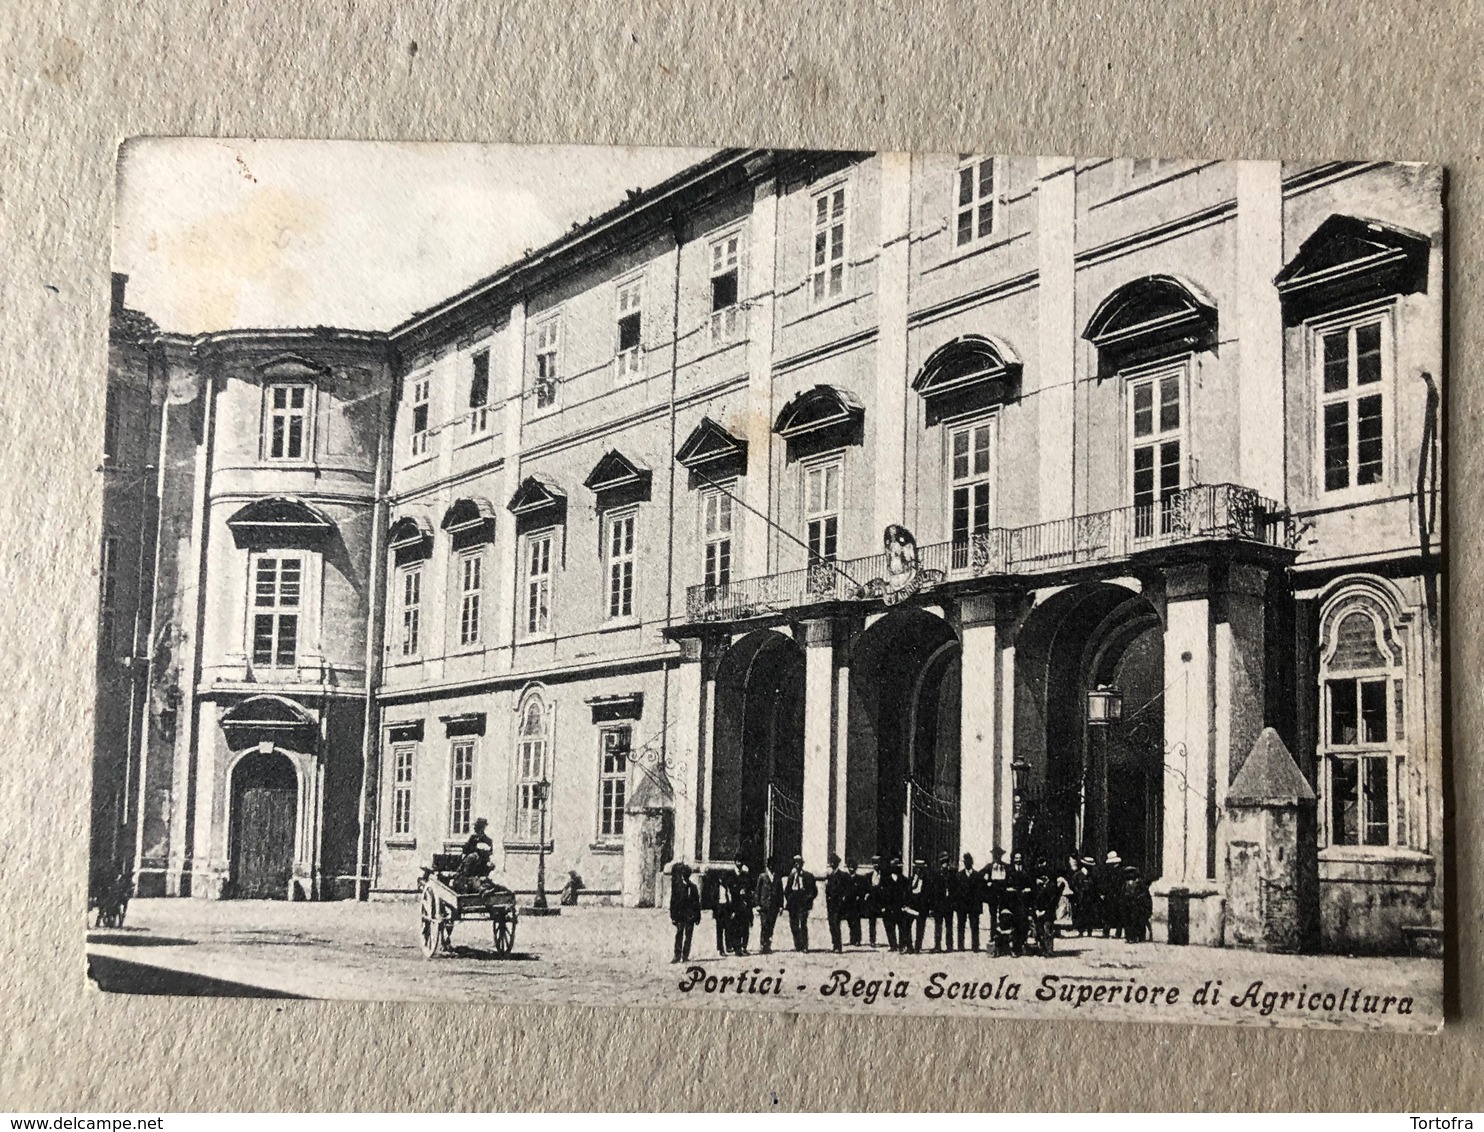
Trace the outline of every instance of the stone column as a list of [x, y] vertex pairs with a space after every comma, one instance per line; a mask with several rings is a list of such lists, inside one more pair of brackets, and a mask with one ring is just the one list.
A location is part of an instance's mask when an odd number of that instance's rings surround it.
[[974, 854], [976, 862], [990, 863], [990, 850], [997, 845], [1010, 852], [1013, 828], [1013, 776], [1009, 765], [1013, 757], [1013, 709], [1014, 653], [1009, 626], [1002, 621], [1000, 597], [992, 594], [966, 597], [960, 605], [960, 627], [962, 642], [961, 676], [962, 680], [960, 743], [960, 849]]
[[805, 622], [802, 627], [805, 647], [804, 773], [802, 807], [802, 853], [808, 868], [822, 875], [831, 844], [830, 827], [833, 773], [835, 762], [836, 702], [835, 623], [831, 618]]
[[[225, 826], [225, 798], [231, 782], [221, 782], [224, 762], [230, 759], [218, 722], [219, 709], [215, 701], [205, 700], [197, 703], [198, 712], [195, 790], [188, 803], [194, 820], [192, 842], [191, 896], [219, 900], [230, 867], [228, 836]], [[190, 721], [182, 721], [182, 729], [189, 735]]]
[[666, 756], [666, 767], [675, 795], [675, 852], [677, 860], [694, 863], [704, 859], [708, 790], [711, 772], [707, 761], [714, 715], [714, 682], [717, 647], [709, 638], [686, 638], [681, 641], [682, 660], [672, 677], [671, 713], [675, 721]]
[[1214, 876], [1213, 841], [1215, 783], [1212, 771], [1212, 697], [1214, 649], [1210, 594], [1210, 567], [1203, 564], [1172, 566], [1166, 573], [1166, 623], [1164, 637], [1164, 736], [1165, 758], [1164, 791], [1163, 874], [1152, 888], [1155, 898], [1154, 937], [1168, 942], [1218, 944], [1221, 940], [1220, 900]]
[[905, 518], [906, 464], [907, 368], [907, 332], [911, 204], [911, 154], [885, 151], [879, 155], [881, 171], [880, 206], [880, 255], [878, 263], [875, 407], [872, 416], [875, 434], [874, 465], [874, 529], [878, 531]]
[[1263, 726], [1265, 699], [1264, 567], [1247, 563], [1179, 565], [1166, 570], [1165, 684], [1165, 778], [1163, 876], [1154, 888], [1156, 896], [1173, 896], [1173, 903], [1156, 907], [1156, 937], [1183, 942], [1221, 944], [1223, 927], [1219, 828], [1229, 785]]
[[1228, 565], [1213, 612], [1215, 619], [1215, 712], [1214, 775], [1218, 813], [1224, 801], [1227, 784], [1234, 781], [1247, 754], [1263, 729], [1265, 700], [1265, 607], [1267, 572], [1263, 567], [1242, 563]]

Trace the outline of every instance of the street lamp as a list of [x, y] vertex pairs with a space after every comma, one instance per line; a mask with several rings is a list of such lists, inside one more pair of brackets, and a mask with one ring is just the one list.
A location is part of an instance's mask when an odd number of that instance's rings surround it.
[[537, 890], [533, 905], [537, 909], [545, 911], [547, 907], [545, 880], [545, 852], [547, 805], [551, 783], [544, 778], [534, 785], [534, 791], [539, 810], [538, 862], [537, 881]]
[[1087, 693], [1087, 720], [1090, 725], [1104, 726], [1118, 722], [1122, 715], [1122, 694], [1116, 687], [1109, 685], [1100, 685]]

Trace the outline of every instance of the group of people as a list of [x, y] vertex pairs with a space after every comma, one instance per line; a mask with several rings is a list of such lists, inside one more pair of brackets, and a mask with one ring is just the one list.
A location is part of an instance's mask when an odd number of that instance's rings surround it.
[[709, 904], [713, 914], [717, 955], [749, 955], [754, 913], [759, 927], [759, 953], [771, 954], [774, 932], [782, 912], [787, 911], [794, 950], [809, 951], [809, 915], [818, 896], [818, 883], [813, 874], [804, 869], [803, 857], [795, 855], [792, 868], [781, 876], [772, 857], [754, 879], [745, 862], [737, 862], [735, 872], [717, 871], [706, 876], [712, 890], [704, 895], [694, 879], [694, 869], [681, 862], [672, 868], [671, 919], [676, 931], [673, 963], [690, 959], [694, 928], [701, 922], [704, 907]]
[[[988, 908], [990, 948], [996, 954], [1051, 953], [1059, 921], [1084, 937], [1098, 930], [1136, 943], [1150, 938], [1151, 901], [1148, 881], [1112, 851], [1100, 867], [1092, 857], [1069, 858], [1066, 868], [1054, 871], [1044, 858], [1028, 869], [1022, 852], [1013, 854], [1007, 864], [1003, 849], [994, 848], [990, 865], [978, 869], [970, 853], [956, 869], [945, 852], [935, 866], [916, 858], [909, 873], [899, 860], [874, 859], [868, 871], [831, 853], [823, 890], [832, 951], [841, 952], [846, 944], [878, 946], [878, 927], [889, 950], [907, 953], [924, 951], [931, 922], [933, 951], [980, 951], [982, 914]], [[694, 929], [708, 906], [713, 914], [717, 955], [748, 955], [756, 917], [761, 955], [771, 953], [776, 922], [786, 909], [795, 951], [809, 951], [809, 914], [818, 897], [818, 882], [797, 855], [789, 872], [780, 874], [772, 858], [754, 878], [744, 861], [736, 863], [734, 871], [712, 870], [703, 877], [704, 893], [690, 866], [678, 862], [672, 870], [671, 919], [676, 929], [674, 962], [689, 961]]]

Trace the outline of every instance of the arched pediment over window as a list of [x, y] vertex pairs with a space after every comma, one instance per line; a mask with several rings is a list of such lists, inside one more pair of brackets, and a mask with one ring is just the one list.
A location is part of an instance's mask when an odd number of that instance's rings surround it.
[[280, 547], [301, 547], [316, 544], [329, 536], [334, 529], [334, 523], [320, 511], [298, 499], [287, 497], [271, 497], [254, 501], [236, 511], [226, 522], [239, 548]]
[[444, 513], [439, 527], [450, 536], [454, 549], [461, 550], [493, 541], [496, 527], [496, 511], [494, 506], [487, 498], [472, 496], [457, 498]]
[[930, 424], [946, 415], [1008, 401], [1018, 396], [1022, 362], [1007, 342], [985, 335], [964, 335], [940, 346], [927, 358], [911, 387], [927, 402]]
[[312, 715], [297, 703], [283, 697], [271, 695], [258, 695], [249, 697], [232, 706], [221, 716], [220, 723], [225, 728], [248, 728], [289, 730], [315, 727], [315, 721]]
[[773, 430], [791, 445], [827, 436], [834, 443], [861, 444], [864, 406], [854, 393], [836, 386], [821, 384], [801, 391], [785, 404], [775, 420]]
[[432, 527], [426, 517], [420, 514], [407, 513], [401, 515], [394, 520], [388, 532], [388, 542], [391, 549], [398, 552], [418, 550], [430, 546], [433, 536]]
[[329, 373], [327, 368], [309, 361], [295, 354], [283, 354], [275, 357], [259, 367], [259, 371], [266, 380], [274, 382], [310, 382]]
[[1296, 254], [1274, 279], [1283, 305], [1285, 323], [1292, 325], [1305, 319], [1363, 301], [1426, 290], [1430, 245], [1427, 238], [1414, 232], [1357, 217], [1335, 214], [1326, 219], [1301, 245]]
[[1111, 293], [1101, 302], [1089, 320], [1082, 336], [1098, 349], [1098, 377], [1108, 377], [1124, 367], [1183, 352], [1207, 351], [1216, 348], [1219, 318], [1214, 301], [1192, 281], [1175, 275], [1149, 275], [1130, 281]]

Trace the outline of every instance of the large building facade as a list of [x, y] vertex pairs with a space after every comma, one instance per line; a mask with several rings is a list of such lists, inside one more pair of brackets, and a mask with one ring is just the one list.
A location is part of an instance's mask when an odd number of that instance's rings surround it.
[[412, 890], [423, 865], [489, 818], [498, 871], [517, 890], [576, 871], [594, 897], [654, 904], [669, 860], [727, 863], [773, 855], [922, 858], [1003, 848], [1056, 859], [1115, 850], [1155, 881], [1159, 931], [1191, 942], [1223, 943], [1228, 791], [1263, 728], [1273, 727], [1316, 796], [1317, 940], [1333, 950], [1395, 949], [1440, 922], [1442, 882], [1439, 428], [1444, 290], [1439, 172], [1399, 165], [1104, 161], [731, 150], [708, 159], [382, 336], [326, 331], [235, 332], [186, 341], [156, 334], [159, 528], [144, 665], [152, 691], [128, 742], [143, 748], [123, 813], [141, 889], [211, 895], [331, 895]]

